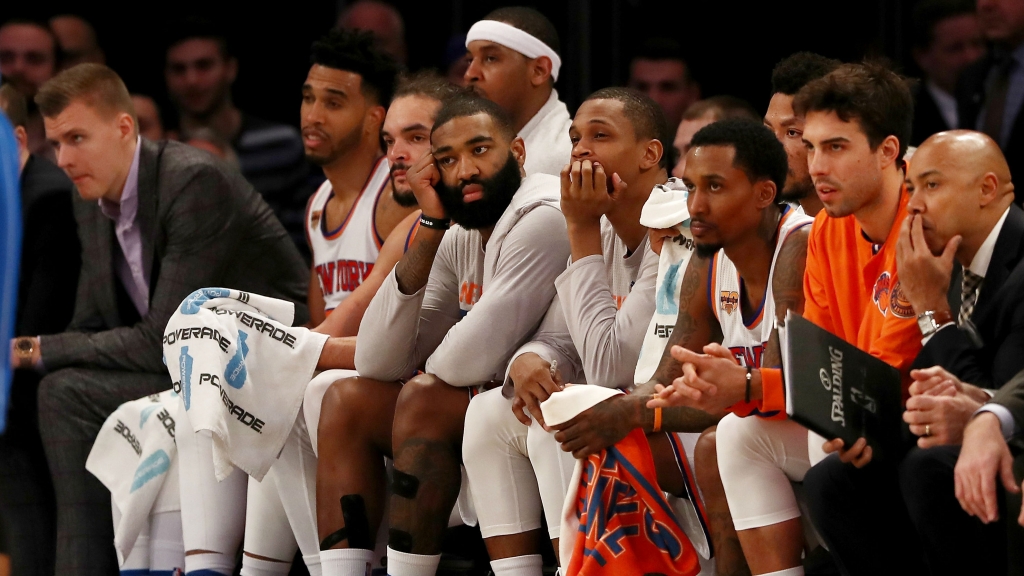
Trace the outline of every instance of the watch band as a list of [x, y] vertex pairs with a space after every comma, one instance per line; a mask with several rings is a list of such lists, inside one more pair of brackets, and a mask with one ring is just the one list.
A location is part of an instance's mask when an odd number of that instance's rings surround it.
[[438, 219], [429, 217], [421, 214], [419, 221], [420, 225], [426, 228], [437, 230], [448, 230], [450, 227], [450, 220], [446, 219]]

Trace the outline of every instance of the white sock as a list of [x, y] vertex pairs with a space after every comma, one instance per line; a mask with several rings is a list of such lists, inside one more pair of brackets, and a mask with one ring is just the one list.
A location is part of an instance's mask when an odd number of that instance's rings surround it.
[[399, 552], [389, 547], [387, 549], [387, 572], [388, 576], [434, 576], [440, 561], [441, 555], [421, 555]]
[[345, 549], [332, 549], [320, 551], [320, 562], [322, 576], [365, 576], [373, 559], [373, 550], [351, 548]]
[[803, 566], [797, 566], [799, 567], [790, 568], [763, 574], [760, 576], [804, 576], [805, 572]]
[[205, 576], [208, 574], [217, 574], [230, 575], [234, 573], [235, 567], [235, 558], [233, 554], [229, 555], [218, 552], [213, 553], [186, 555], [185, 562], [186, 567], [185, 571], [187, 576], [195, 572]]
[[280, 576], [287, 575], [290, 571], [292, 563], [258, 559], [247, 555], [243, 554], [241, 576]]
[[537, 554], [512, 557], [497, 560], [493, 560], [489, 563], [495, 576], [541, 576], [543, 561], [542, 556]]

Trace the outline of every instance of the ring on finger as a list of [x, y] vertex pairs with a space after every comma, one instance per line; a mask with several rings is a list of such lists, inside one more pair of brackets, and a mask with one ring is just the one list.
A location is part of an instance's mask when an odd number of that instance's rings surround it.
[[926, 424], [923, 436], [925, 437], [929, 437], [933, 434], [931, 434], [930, 424]]

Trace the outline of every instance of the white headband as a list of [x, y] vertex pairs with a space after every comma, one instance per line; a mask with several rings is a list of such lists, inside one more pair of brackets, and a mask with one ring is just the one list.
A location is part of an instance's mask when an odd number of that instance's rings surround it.
[[561, 60], [557, 53], [549, 46], [531, 34], [505, 23], [492, 20], [482, 20], [477, 22], [472, 26], [467, 34], [466, 43], [467, 49], [471, 41], [483, 40], [497, 43], [520, 53], [529, 58], [548, 57], [552, 62], [551, 77], [557, 81], [561, 64]]

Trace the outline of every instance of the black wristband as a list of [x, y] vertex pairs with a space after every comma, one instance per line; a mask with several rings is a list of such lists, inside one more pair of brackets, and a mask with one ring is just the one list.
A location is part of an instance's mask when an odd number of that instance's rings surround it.
[[419, 219], [420, 225], [426, 228], [437, 230], [448, 230], [450, 227], [450, 220], [446, 219], [438, 219], [429, 217], [421, 214]]
[[746, 404], [750, 402], [751, 387], [752, 373], [753, 368], [749, 366], [745, 369], [747, 369], [746, 379], [745, 400]]

